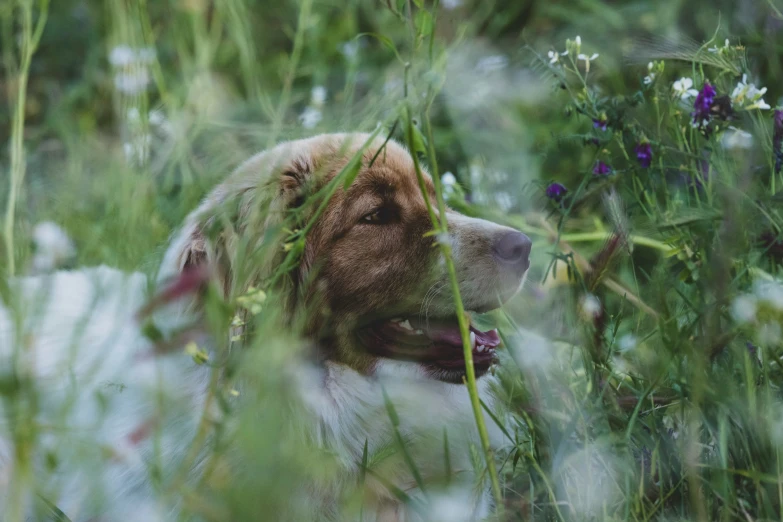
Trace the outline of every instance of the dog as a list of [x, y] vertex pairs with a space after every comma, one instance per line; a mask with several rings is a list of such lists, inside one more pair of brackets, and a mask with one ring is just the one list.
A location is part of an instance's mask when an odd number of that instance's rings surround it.
[[[440, 219], [433, 181], [425, 170], [419, 175], [410, 152], [394, 141], [356, 133], [323, 135], [282, 143], [249, 159], [205, 198], [171, 240], [157, 276], [157, 288], [199, 271], [208, 273], [216, 290], [227, 300], [269, 283], [280, 287], [282, 320], [311, 342], [313, 356], [294, 373], [311, 442], [333, 455], [339, 470], [328, 479], [301, 486], [313, 519], [346, 520], [340, 502], [344, 489], [355, 488], [366, 457], [402, 441], [408, 447], [388, 458], [364, 481], [363, 520], [400, 521], [422, 517], [398, 493], [415, 500], [421, 495], [418, 473], [426, 479], [442, 476], [444, 457], [469, 494], [470, 521], [489, 516], [492, 506], [486, 481], [472, 472], [469, 447], [480, 447], [470, 400], [464, 382], [465, 362], [447, 261], [437, 242], [446, 243], [465, 309], [476, 314], [497, 309], [521, 289], [528, 271], [531, 240], [519, 231], [445, 209], [449, 233], [434, 238], [432, 218]], [[13, 466], [24, 422], [14, 415], [14, 400], [4, 401], [7, 422], [0, 443], [6, 508], [34, 512], [31, 489], [72, 520], [168, 520], [182, 504], [156, 494], [146, 466], [155, 450], [176, 461], [196, 432], [209, 392], [211, 370], [181, 351], [157, 357], [135, 314], [152, 296], [145, 277], [103, 267], [18, 280], [11, 286], [21, 305], [0, 309], [0, 355], [18, 375], [40, 383], [38, 418], [55, 417], [73, 433], [65, 437], [42, 433], [37, 450], [58, 446], [58, 464], [45, 475], [55, 478], [44, 484]], [[501, 342], [496, 331], [468, 327], [480, 397], [494, 409], [492, 368]], [[190, 317], [199, 317], [198, 295], [153, 316], [162, 331], [174, 331]], [[493, 446], [502, 445], [502, 430], [485, 415]], [[288, 234], [295, 240], [260, 257], [256, 253]], [[160, 404], [163, 399], [181, 413], [164, 418]], [[451, 455], [444, 455], [443, 432], [447, 431]], [[97, 488], [89, 470], [102, 469]], [[407, 464], [406, 453], [420, 466], [417, 473]]]

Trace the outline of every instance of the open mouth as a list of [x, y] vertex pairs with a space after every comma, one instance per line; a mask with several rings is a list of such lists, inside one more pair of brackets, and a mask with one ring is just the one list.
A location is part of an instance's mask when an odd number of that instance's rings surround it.
[[[401, 317], [376, 322], [360, 330], [358, 336], [368, 351], [376, 355], [391, 359], [417, 362], [425, 366], [436, 378], [449, 382], [461, 383], [466, 367], [462, 340], [457, 319], [433, 319], [423, 320], [413, 317]], [[469, 329], [474, 369], [477, 377], [484, 375], [496, 360], [495, 349], [500, 345], [500, 339], [496, 330], [482, 331], [471, 325]]]

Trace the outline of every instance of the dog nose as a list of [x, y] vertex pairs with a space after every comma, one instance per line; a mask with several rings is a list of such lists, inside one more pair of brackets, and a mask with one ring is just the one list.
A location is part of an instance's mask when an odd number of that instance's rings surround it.
[[529, 237], [522, 233], [517, 231], [510, 231], [500, 236], [495, 242], [493, 246], [493, 250], [494, 256], [497, 262], [510, 268], [517, 270], [521, 273], [528, 269], [529, 265], [529, 256], [531, 249], [532, 243]]

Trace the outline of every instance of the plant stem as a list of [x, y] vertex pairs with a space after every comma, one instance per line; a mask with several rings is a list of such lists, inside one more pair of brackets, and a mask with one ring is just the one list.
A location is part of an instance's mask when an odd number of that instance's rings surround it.
[[[469, 338], [469, 326], [460, 293], [456, 271], [449, 244], [439, 239], [438, 244], [445, 261], [450, 280], [463, 347], [466, 371], [466, 386], [469, 395], [491, 482], [493, 495], [498, 511], [503, 509], [503, 499], [493, 454], [480, 404], [472, 355], [472, 348]], [[435, 188], [439, 216], [436, 215], [430, 203], [413, 138], [413, 125], [409, 105], [407, 111], [407, 136], [416, 174], [435, 232], [439, 236], [448, 232], [446, 212], [437, 166], [428, 109], [424, 115], [424, 122], [427, 134], [428, 148], [427, 152], [433, 181]]]
[[21, 62], [18, 70], [16, 96], [14, 102], [14, 110], [11, 134], [11, 149], [10, 184], [4, 226], [4, 233], [7, 262], [7, 275], [12, 276], [15, 272], [14, 239], [15, 213], [18, 196], [25, 174], [24, 133], [26, 98], [27, 85], [32, 57], [38, 44], [46, 22], [48, 11], [48, 0], [40, 0], [39, 17], [33, 30], [33, 11], [32, 0], [21, 0], [21, 23], [22, 27], [21, 42]]

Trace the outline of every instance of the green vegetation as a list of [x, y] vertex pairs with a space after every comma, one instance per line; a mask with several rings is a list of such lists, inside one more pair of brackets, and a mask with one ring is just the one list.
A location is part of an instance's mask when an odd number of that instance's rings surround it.
[[[503, 354], [501, 398], [510, 411], [505, 445], [494, 454], [478, 446], [470, 459], [503, 502], [502, 520], [783, 520], [783, 188], [783, 4], [778, 0], [481, 1], [477, 0], [294, 0], [258, 2], [247, 0], [6, 0], [0, 7], [2, 57], [0, 128], [0, 192], [4, 207], [0, 297], [9, 278], [37, 267], [32, 240], [35, 224], [53, 220], [73, 238], [76, 266], [104, 264], [154, 275], [169, 236], [210, 188], [252, 154], [279, 141], [325, 132], [353, 130], [389, 135], [406, 144], [438, 180], [438, 192], [454, 209], [518, 227], [534, 239], [533, 264], [526, 288], [497, 318], [508, 350]], [[177, 470], [150, 469], [171, 494], [184, 497], [185, 515], [205, 520], [252, 520], [258, 512], [277, 513], [290, 503], [302, 479], [328, 480], [334, 463], [308, 445], [288, 422], [287, 383], [281, 369], [302, 342], [278, 327], [274, 287], [226, 303], [211, 301], [209, 328], [223, 332], [237, 310], [255, 324], [240, 365], [234, 352], [226, 365], [232, 378], [257, 384], [242, 391], [252, 408], [224, 405], [234, 381], [215, 383], [215, 399], [238, 424], [233, 444], [255, 473], [232, 469], [220, 435], [210, 447], [206, 479], [194, 487], [179, 476], [198, 455], [190, 454]], [[301, 252], [306, 234], [281, 230], [277, 248], [286, 245], [286, 268]], [[6, 402], [22, 401], [29, 386], [10, 386], [3, 378], [0, 392]], [[193, 447], [224, 427], [204, 421]], [[348, 512], [361, 504], [360, 485], [344, 501]], [[369, 474], [384, 455], [364, 455]], [[24, 519], [11, 505], [7, 520]], [[193, 358], [210, 358], [191, 345]], [[15, 459], [33, 458], [19, 450]]]

